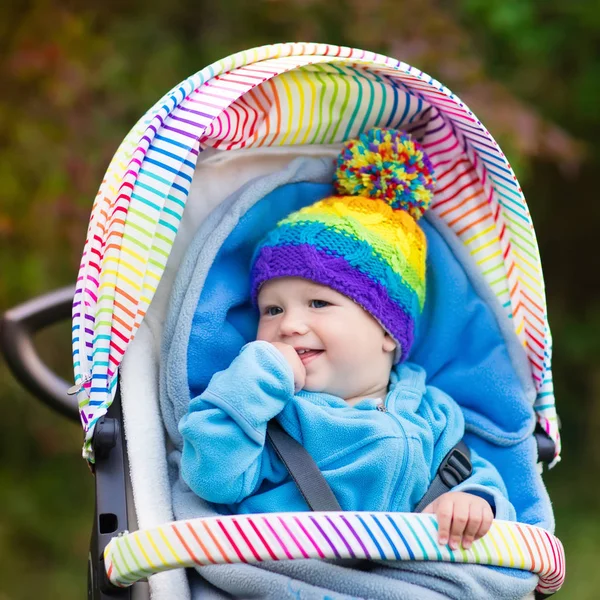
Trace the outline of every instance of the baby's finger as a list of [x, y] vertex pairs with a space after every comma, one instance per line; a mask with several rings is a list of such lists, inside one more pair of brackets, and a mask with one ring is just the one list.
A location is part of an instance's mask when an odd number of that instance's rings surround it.
[[454, 506], [451, 529], [450, 532], [450, 547], [454, 550], [458, 549], [461, 540], [469, 518], [469, 504], [465, 502], [455, 502]]
[[469, 510], [469, 517], [464, 532], [462, 542], [462, 546], [466, 549], [470, 548], [480, 528], [483, 518], [483, 511], [481, 506], [477, 504], [471, 504]]
[[488, 504], [483, 510], [482, 515], [482, 521], [480, 526], [475, 536], [476, 540], [482, 537], [487, 534], [493, 522], [493, 513], [491, 508]]
[[441, 545], [446, 545], [449, 539], [450, 529], [452, 520], [453, 506], [452, 500], [445, 496], [444, 496], [439, 499], [435, 511], [438, 521], [438, 540]]
[[306, 377], [301, 374], [297, 374], [299, 375], [295, 377], [294, 384], [294, 392], [297, 393], [303, 389], [305, 384], [305, 378]]
[[304, 388], [306, 381], [306, 371], [303, 364], [298, 358], [297, 365], [293, 368], [294, 373], [294, 377], [295, 393], [297, 393]]

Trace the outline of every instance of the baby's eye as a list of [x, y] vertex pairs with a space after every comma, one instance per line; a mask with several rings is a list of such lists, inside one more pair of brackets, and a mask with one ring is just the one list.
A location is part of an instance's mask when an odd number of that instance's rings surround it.
[[282, 311], [281, 307], [275, 306], [270, 306], [265, 308], [264, 313], [266, 315], [271, 316], [275, 316], [281, 313]]
[[331, 304], [327, 302], [322, 300], [312, 300], [310, 304], [311, 308], [323, 308], [330, 305]]

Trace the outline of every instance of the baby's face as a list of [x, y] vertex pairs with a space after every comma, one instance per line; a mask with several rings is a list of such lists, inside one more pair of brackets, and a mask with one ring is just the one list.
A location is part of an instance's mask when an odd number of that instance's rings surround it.
[[329, 393], [348, 400], [359, 397], [368, 397], [386, 387], [389, 380], [396, 344], [373, 317], [352, 300], [328, 287], [301, 278], [288, 277], [270, 280], [261, 287], [258, 298], [260, 316], [257, 339], [272, 342], [281, 342], [294, 346], [306, 369], [306, 382], [304, 389], [308, 391]]

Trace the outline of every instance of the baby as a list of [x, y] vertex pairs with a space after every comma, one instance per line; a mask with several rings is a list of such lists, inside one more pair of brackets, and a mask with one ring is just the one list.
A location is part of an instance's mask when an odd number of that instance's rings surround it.
[[[179, 427], [184, 440], [181, 466], [183, 478], [194, 492], [226, 513], [252, 513], [307, 510], [307, 506], [282, 462], [265, 440], [267, 423], [273, 418], [311, 454], [344, 510], [412, 512], [428, 489], [444, 457], [464, 435], [464, 419], [460, 407], [444, 392], [426, 384], [425, 369], [406, 362], [425, 299], [426, 238], [417, 222], [431, 201], [435, 181], [431, 165], [421, 146], [408, 135], [393, 130], [374, 129], [347, 143], [339, 157], [335, 180], [337, 194], [287, 216], [259, 245], [253, 257], [251, 295], [259, 311], [257, 339], [244, 347], [229, 368], [214, 375], [205, 391], [193, 400]], [[437, 514], [440, 544], [467, 548], [488, 531], [494, 517], [514, 520], [515, 514], [498, 471], [472, 450], [473, 475], [435, 500], [423, 511]]]

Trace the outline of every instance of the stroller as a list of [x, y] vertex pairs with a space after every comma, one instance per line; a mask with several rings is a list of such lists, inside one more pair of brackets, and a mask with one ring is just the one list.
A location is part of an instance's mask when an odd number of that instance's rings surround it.
[[[114, 156], [94, 203], [77, 284], [7, 312], [2, 321], [2, 346], [13, 371], [34, 393], [65, 414], [80, 420], [85, 431], [84, 454], [96, 476], [96, 504], [89, 563], [88, 598], [190, 598], [189, 586], [183, 567], [217, 568], [212, 566], [320, 559], [473, 563], [529, 571], [539, 576], [535, 597], [553, 595], [564, 583], [564, 553], [560, 541], [552, 535], [553, 519], [543, 485], [522, 487], [525, 479], [539, 480], [542, 462], [554, 467], [561, 454], [551, 375], [551, 338], [547, 320], [541, 265], [532, 224], [520, 187], [503, 153], [479, 120], [452, 92], [424, 73], [404, 63], [366, 51], [311, 43], [290, 43], [261, 47], [235, 54], [203, 69], [167, 93], [132, 129]], [[178, 342], [199, 331], [199, 349], [216, 343], [238, 348], [245, 331], [242, 267], [255, 240], [291, 208], [276, 193], [283, 186], [304, 181], [324, 186], [327, 168], [342, 142], [375, 125], [410, 131], [425, 147], [439, 179], [428, 224], [437, 256], [453, 261], [431, 285], [441, 290], [452, 284], [456, 297], [437, 296], [443, 311], [452, 301], [464, 308], [478, 302], [463, 324], [471, 350], [457, 360], [453, 346], [437, 357], [439, 377], [460, 386], [463, 395], [452, 393], [465, 410], [468, 440], [502, 472], [520, 523], [495, 521], [490, 531], [468, 550], [437, 546], [435, 517], [423, 514], [318, 512], [181, 518], [173, 492], [178, 409], [172, 398], [188, 398], [201, 381], [184, 381], [190, 349]], [[71, 389], [40, 362], [31, 342], [34, 331], [65, 317], [72, 304], [75, 385]], [[475, 394], [501, 395], [504, 367], [524, 390], [520, 403], [479, 407]], [[477, 341], [480, 334], [500, 347], [479, 370], [473, 366], [483, 355]], [[476, 424], [499, 422], [505, 437], [491, 442]], [[203, 357], [202, 369], [208, 377], [227, 357]], [[505, 477], [516, 463], [521, 471], [517, 481]], [[434, 311], [429, 319], [446, 323], [450, 317]], [[414, 361], [431, 350], [424, 341]], [[507, 425], [514, 408], [519, 427]], [[229, 280], [221, 277], [231, 263], [235, 266]]]

